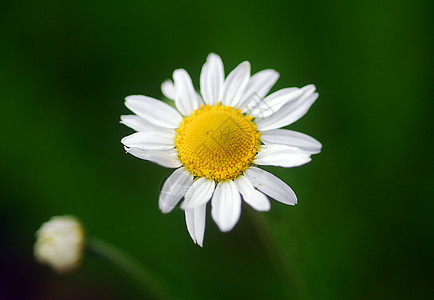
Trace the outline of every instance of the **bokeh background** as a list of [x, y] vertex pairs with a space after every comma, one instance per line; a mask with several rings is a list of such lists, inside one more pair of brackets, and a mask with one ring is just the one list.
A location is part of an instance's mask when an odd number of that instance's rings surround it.
[[[428, 1], [215, 1], [90, 1], [18, 0], [0, 3], [0, 94], [1, 104], [0, 133], [0, 299], [139, 299], [146, 296], [129, 278], [96, 256], [86, 255], [82, 268], [72, 275], [59, 276], [33, 261], [32, 252], [35, 230], [53, 215], [74, 214], [82, 220], [89, 234], [111, 242], [133, 255], [169, 282], [174, 292], [182, 299], [425, 299], [433, 297], [434, 267], [432, 101], [432, 11]], [[299, 198], [298, 206], [288, 207], [273, 201], [271, 211], [265, 214], [256, 213], [245, 205], [238, 226], [230, 233], [220, 233], [208, 214], [204, 249], [194, 245], [188, 235], [181, 208], [165, 216], [158, 211], [157, 199], [162, 184], [171, 171], [125, 154], [119, 140], [133, 131], [119, 123], [119, 115], [128, 113], [122, 99], [129, 94], [144, 94], [161, 99], [160, 83], [171, 75], [175, 68], [187, 68], [197, 88], [200, 68], [211, 51], [223, 57], [226, 74], [243, 60], [250, 60], [253, 73], [266, 68], [277, 69], [281, 76], [274, 89], [315, 83], [321, 96], [308, 114], [290, 127], [313, 136], [323, 143], [323, 151], [308, 165], [293, 169], [269, 168], [295, 190]], [[257, 224], [259, 219], [271, 233], [267, 236]]]

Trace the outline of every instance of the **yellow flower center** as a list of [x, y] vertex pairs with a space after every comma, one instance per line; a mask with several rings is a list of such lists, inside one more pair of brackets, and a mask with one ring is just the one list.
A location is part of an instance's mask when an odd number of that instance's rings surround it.
[[217, 181], [233, 179], [242, 174], [251, 164], [254, 156], [257, 154], [260, 142], [259, 138], [260, 134], [256, 126], [252, 121], [253, 117], [242, 114], [239, 108], [236, 110], [229, 106], [223, 106], [219, 103], [214, 106], [203, 106], [188, 117], [185, 117], [176, 132], [176, 146], [180, 160], [186, 169], [190, 171], [194, 176], [201, 177], [205, 177]]

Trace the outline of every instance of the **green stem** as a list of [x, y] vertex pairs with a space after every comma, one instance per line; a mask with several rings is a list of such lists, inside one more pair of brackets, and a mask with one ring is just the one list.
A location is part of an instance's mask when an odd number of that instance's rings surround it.
[[166, 286], [163, 282], [161, 278], [133, 257], [122, 250], [100, 239], [92, 237], [88, 239], [87, 244], [88, 249], [104, 258], [118, 267], [138, 283], [146, 295], [151, 295], [156, 299], [175, 299], [167, 290]]
[[263, 215], [253, 210], [249, 209], [249, 214], [251, 219], [260, 239], [270, 258], [277, 272], [282, 279], [284, 284], [284, 286], [289, 298], [294, 298], [290, 296], [295, 296], [296, 299], [309, 299], [306, 288], [301, 276], [289, 259], [287, 251], [278, 243], [272, 233], [269, 225], [266, 221]]

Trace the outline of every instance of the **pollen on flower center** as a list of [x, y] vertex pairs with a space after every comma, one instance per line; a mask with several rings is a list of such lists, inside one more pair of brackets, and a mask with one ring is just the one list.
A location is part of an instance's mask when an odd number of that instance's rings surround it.
[[256, 125], [252, 122], [252, 117], [242, 114], [239, 108], [236, 110], [229, 106], [223, 106], [219, 103], [214, 106], [203, 106], [188, 117], [185, 117], [176, 132], [176, 146], [180, 160], [186, 169], [193, 173], [194, 176], [205, 177], [217, 181], [236, 178], [251, 165], [253, 158], [258, 152], [260, 134], [257, 129]]

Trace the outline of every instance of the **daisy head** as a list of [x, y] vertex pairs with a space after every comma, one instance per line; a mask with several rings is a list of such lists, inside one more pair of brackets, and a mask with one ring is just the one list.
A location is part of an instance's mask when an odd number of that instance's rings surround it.
[[194, 89], [191, 78], [184, 69], [174, 70], [173, 80], [166, 80], [161, 87], [163, 94], [169, 99], [174, 101], [174, 106], [144, 95], [134, 95], [126, 97], [125, 105], [135, 114], [121, 116], [121, 122], [137, 132], [122, 139], [126, 151], [135, 156], [175, 170], [164, 183], [159, 199], [160, 210], [164, 213], [168, 213], [183, 199], [181, 207], [185, 212], [187, 228], [193, 241], [202, 247], [204, 235], [207, 203], [211, 201], [211, 216], [221, 231], [230, 231], [240, 218], [242, 199], [248, 204], [258, 211], [266, 211], [270, 209], [269, 197], [288, 205], [295, 205], [297, 201], [296, 195], [289, 186], [277, 177], [257, 167], [263, 165], [286, 167], [295, 167], [310, 162], [310, 156], [321, 151], [321, 143], [306, 134], [280, 128], [291, 124], [303, 116], [318, 97], [314, 85], [308, 85], [302, 88], [285, 88], [266, 96], [280, 75], [275, 70], [264, 70], [251, 76], [249, 62], [245, 61], [239, 65], [225, 78], [222, 60], [217, 54], [210, 54], [203, 66], [200, 77], [200, 94]]

